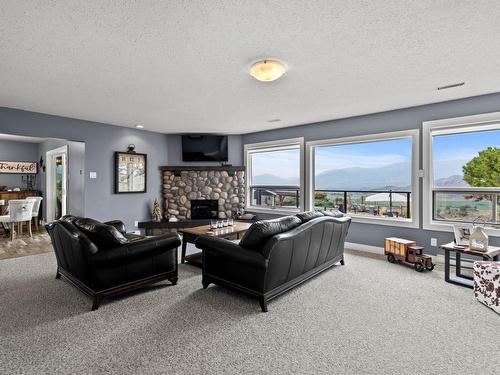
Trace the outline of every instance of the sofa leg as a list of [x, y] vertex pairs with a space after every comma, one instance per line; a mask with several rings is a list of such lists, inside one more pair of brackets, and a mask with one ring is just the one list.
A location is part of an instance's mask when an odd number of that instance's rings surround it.
[[171, 285], [176, 285], [178, 281], [178, 277], [173, 277], [175, 278], [171, 278], [167, 279], [173, 284]]
[[92, 309], [90, 310], [94, 311], [98, 309], [102, 301], [103, 297], [100, 295], [95, 295], [93, 296], [93, 300]]
[[343, 265], [345, 265], [345, 262], [343, 256], [341, 260], [340, 259], [340, 264]]
[[259, 300], [260, 305], [262, 312], [268, 312], [267, 303], [266, 299], [264, 298], [266, 297], [260, 297]]
[[61, 275], [59, 271], [57, 271], [56, 274], [55, 279], [60, 279], [61, 277]]
[[202, 283], [203, 289], [207, 289], [210, 284], [210, 282], [203, 280], [202, 279]]

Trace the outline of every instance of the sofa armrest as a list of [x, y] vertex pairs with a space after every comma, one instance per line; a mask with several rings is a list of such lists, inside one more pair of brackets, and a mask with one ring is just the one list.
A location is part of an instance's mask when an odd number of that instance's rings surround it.
[[89, 257], [89, 261], [93, 264], [111, 263], [128, 261], [143, 257], [149, 256], [161, 253], [171, 249], [179, 247], [181, 245], [181, 241], [178, 235], [173, 233], [169, 233], [161, 236], [150, 237], [128, 243], [122, 246], [112, 249], [101, 251], [94, 255]]
[[259, 252], [246, 249], [229, 240], [206, 235], [200, 235], [195, 242], [195, 246], [207, 253], [226, 257], [234, 261], [250, 265], [257, 268], [263, 269], [267, 269], [268, 261]]
[[126, 233], [126, 228], [124, 223], [120, 220], [112, 220], [110, 221], [104, 222], [104, 224], [113, 226], [114, 227], [122, 234], [125, 235]]

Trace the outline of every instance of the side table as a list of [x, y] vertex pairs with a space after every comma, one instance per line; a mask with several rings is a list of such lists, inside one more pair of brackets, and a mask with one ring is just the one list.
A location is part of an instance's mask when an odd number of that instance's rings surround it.
[[[473, 288], [473, 278], [461, 273], [461, 257], [463, 253], [471, 256], [478, 257], [485, 261], [493, 260], [494, 261], [498, 261], [500, 257], [500, 247], [489, 246], [487, 252], [483, 252], [472, 250], [468, 247], [457, 247], [454, 242], [447, 243], [438, 247], [445, 252], [445, 281], [454, 284], [470, 288]], [[451, 253], [455, 253], [455, 275], [450, 275], [450, 259]]]

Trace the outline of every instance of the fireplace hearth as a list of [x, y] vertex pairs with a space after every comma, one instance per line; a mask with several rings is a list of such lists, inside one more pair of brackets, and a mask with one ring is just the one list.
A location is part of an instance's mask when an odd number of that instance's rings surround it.
[[191, 202], [191, 216], [190, 214], [192, 220], [201, 219], [218, 219], [218, 200], [214, 199], [192, 199]]

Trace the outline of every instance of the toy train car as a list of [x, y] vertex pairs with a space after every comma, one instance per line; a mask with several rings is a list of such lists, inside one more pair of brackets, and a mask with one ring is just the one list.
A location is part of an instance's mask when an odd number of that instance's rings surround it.
[[398, 262], [406, 264], [413, 265], [416, 271], [421, 272], [425, 270], [431, 271], [435, 268], [431, 257], [422, 253], [424, 248], [420, 246], [417, 246], [415, 242], [399, 238], [392, 237], [385, 239], [384, 253], [387, 257], [387, 259], [390, 263], [394, 263]]

